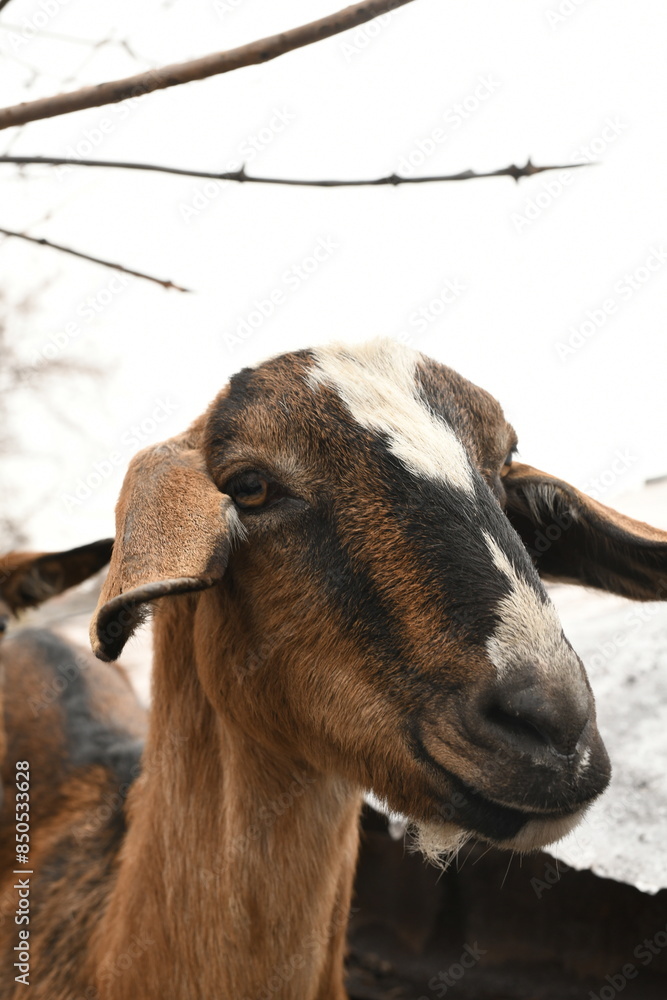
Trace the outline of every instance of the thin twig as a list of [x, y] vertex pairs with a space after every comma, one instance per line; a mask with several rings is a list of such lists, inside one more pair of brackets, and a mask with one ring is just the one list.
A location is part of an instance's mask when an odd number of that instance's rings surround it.
[[0, 129], [28, 122], [70, 113], [79, 110], [111, 104], [159, 90], [207, 78], [252, 65], [261, 64], [286, 53], [341, 33], [371, 20], [384, 13], [409, 3], [414, 0], [364, 0], [331, 15], [287, 31], [226, 51], [144, 72], [122, 79], [85, 87], [75, 91], [0, 109]]
[[[31, 35], [47, 38], [71, 44], [77, 44], [98, 49], [108, 45], [116, 46], [125, 50], [130, 56], [138, 61], [153, 62], [153, 60], [137, 54], [126, 39], [107, 38], [95, 41], [85, 38], [54, 32], [44, 29], [38, 29], [31, 25]], [[21, 26], [6, 22], [0, 23], [0, 29], [8, 31], [18, 32], [22, 30]], [[4, 1], [0, 0], [0, 6]], [[10, 0], [4, 0], [7, 4]]]
[[548, 171], [577, 169], [590, 163], [538, 166], [529, 159], [523, 167], [513, 165], [492, 171], [480, 172], [468, 170], [453, 174], [410, 177], [401, 176], [394, 173], [375, 179], [347, 180], [309, 180], [253, 176], [246, 173], [244, 167], [234, 171], [218, 172], [195, 170], [128, 161], [114, 161], [60, 157], [36, 156], [0, 156], [0, 164], [66, 166], [96, 167], [156, 172], [174, 175], [235, 182], [292, 186], [321, 187], [329, 188], [333, 187], [396, 186], [407, 184], [460, 181], [493, 177], [508, 176], [518, 182], [522, 178]]
[[17, 238], [54, 249], [77, 257], [127, 274], [136, 277], [156, 283], [167, 289], [172, 289], [186, 293], [191, 290], [180, 286], [169, 280], [160, 279], [142, 272], [128, 268], [122, 265], [78, 251], [72, 248], [49, 241], [45, 238], [38, 238], [19, 232], [6, 229], [0, 227], [0, 234], [10, 237]]

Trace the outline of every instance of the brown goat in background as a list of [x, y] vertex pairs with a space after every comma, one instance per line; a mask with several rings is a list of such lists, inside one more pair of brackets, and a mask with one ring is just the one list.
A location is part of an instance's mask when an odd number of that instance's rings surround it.
[[[111, 556], [113, 540], [107, 539], [62, 552], [32, 552], [16, 551], [0, 556], [0, 641], [4, 638], [11, 623], [27, 608], [34, 608], [94, 575], [107, 564]], [[2, 710], [5, 676], [10, 658], [29, 658], [36, 645], [45, 638], [43, 630], [30, 630], [29, 635], [19, 633], [19, 637], [0, 646], [0, 761], [4, 760], [5, 742], [5, 730], [2, 724], [4, 714]], [[21, 674], [28, 683], [34, 682], [34, 677]]]
[[[90, 633], [98, 657], [113, 661], [154, 601], [153, 700], [141, 774], [133, 782], [140, 726], [134, 708], [97, 687], [99, 672], [91, 672], [76, 711], [60, 705], [68, 746], [46, 792], [40, 770], [50, 734], [45, 717], [22, 730], [20, 678], [10, 677], [6, 783], [14, 783], [14, 761], [29, 760], [34, 776], [30, 943], [32, 996], [46, 1000], [192, 1000], [342, 1000], [345, 933], [358, 843], [358, 817], [364, 789], [410, 819], [418, 845], [430, 856], [453, 850], [469, 835], [521, 851], [543, 846], [572, 829], [609, 780], [609, 763], [595, 723], [595, 708], [583, 666], [565, 638], [537, 572], [641, 599], [666, 597], [667, 534], [617, 514], [555, 478], [513, 461], [517, 438], [494, 398], [443, 366], [389, 340], [356, 347], [336, 346], [284, 355], [238, 374], [185, 434], [134, 457], [120, 495], [113, 562]], [[11, 801], [0, 830], [3, 894], [15, 883], [14, 805]], [[13, 968], [17, 927], [2, 927], [2, 998], [22, 996]]]

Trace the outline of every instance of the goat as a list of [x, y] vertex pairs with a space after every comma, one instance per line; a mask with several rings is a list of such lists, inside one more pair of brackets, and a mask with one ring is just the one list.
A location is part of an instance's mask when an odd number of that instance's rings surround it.
[[[109, 562], [113, 541], [107, 539], [62, 552], [11, 552], [0, 557], [0, 640], [4, 637], [12, 619], [25, 609], [34, 607], [89, 578]], [[7, 668], [7, 661], [10, 656], [31, 656], [23, 645], [38, 643], [46, 637], [34, 630], [29, 635], [25, 634], [0, 648], [0, 762], [4, 760], [5, 732], [2, 723], [2, 693], [4, 672]]]
[[[29, 854], [30, 836], [24, 831], [36, 829], [43, 846], [49, 843], [49, 827], [53, 826], [56, 843], [63, 814], [70, 825], [74, 814], [78, 777], [69, 780], [71, 770], [85, 770], [88, 783], [98, 770], [105, 777], [111, 767], [119, 765], [123, 752], [111, 730], [116, 717], [135, 729], [136, 740], [128, 755], [136, 766], [145, 732], [144, 717], [120, 665], [103, 666], [90, 653], [58, 635], [51, 628], [10, 626], [25, 609], [36, 607], [94, 575], [109, 562], [114, 540], [107, 539], [61, 552], [12, 552], [0, 557], [0, 757], [3, 768], [3, 784], [17, 793], [7, 796], [0, 822], [0, 849], [4, 869], [22, 869], [20, 857]], [[24, 920], [17, 907], [20, 902], [14, 884], [21, 875], [13, 877], [0, 894], [0, 936]], [[22, 964], [16, 951], [3, 971], [0, 995], [14, 986]], [[38, 796], [24, 790], [32, 777]], [[90, 805], [91, 787], [85, 799]]]
[[[450, 851], [468, 835], [521, 852], [542, 847], [570, 831], [609, 782], [610, 764], [596, 725], [594, 701], [583, 666], [567, 641], [538, 574], [607, 590], [642, 600], [666, 597], [667, 534], [614, 512], [558, 479], [515, 461], [516, 436], [493, 397], [444, 366], [390, 340], [359, 346], [334, 346], [285, 354], [237, 374], [186, 433], [140, 453], [131, 461], [117, 507], [117, 531], [110, 569], [90, 631], [96, 656], [112, 662], [150, 610], [154, 616], [153, 693], [142, 772], [128, 788], [115, 760], [69, 764], [58, 783], [63, 808], [33, 821], [30, 939], [32, 996], [46, 1000], [266, 1000], [344, 1000], [344, 943], [357, 850], [359, 810], [364, 789], [410, 820], [419, 844], [429, 856]], [[47, 736], [35, 725], [18, 755], [16, 726], [10, 733], [9, 759], [32, 763], [37, 809], [43, 792], [37, 760]], [[3, 999], [22, 995], [12, 973], [17, 927], [10, 926], [2, 934]], [[5, 813], [1, 857], [7, 889], [15, 883], [12, 814]], [[107, 741], [130, 752], [135, 727], [113, 715]], [[100, 817], [104, 798], [122, 784], [116, 807]]]

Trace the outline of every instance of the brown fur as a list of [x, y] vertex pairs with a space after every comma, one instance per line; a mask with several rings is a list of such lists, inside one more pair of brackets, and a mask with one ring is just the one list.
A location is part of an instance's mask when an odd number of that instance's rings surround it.
[[[34, 607], [87, 579], [102, 568], [110, 559], [113, 543], [111, 538], [62, 552], [35, 552], [16, 551], [0, 556], [0, 642], [2, 642], [11, 623], [25, 608]], [[7, 652], [3, 658], [0, 646], [0, 767], [5, 758], [6, 748], [6, 727], [2, 724], [3, 712], [4, 673], [6, 669]]]
[[[533, 792], [533, 776], [521, 754], [494, 755], [492, 736], [474, 747], [460, 721], [478, 716], [481, 696], [496, 680], [483, 646], [469, 638], [480, 625], [461, 595], [443, 592], [429, 565], [433, 541], [405, 531], [389, 492], [427, 518], [433, 488], [405, 475], [374, 435], [353, 424], [333, 390], [308, 388], [309, 355], [301, 353], [274, 360], [239, 379], [186, 434], [133, 459], [119, 500], [114, 558], [90, 635], [99, 657], [112, 660], [155, 600], [153, 704], [141, 775], [107, 823], [91, 822], [115, 780], [109, 768], [91, 767], [52, 782], [58, 802], [49, 799], [34, 833], [35, 886], [33, 996], [38, 1000], [223, 1000], [343, 1000], [343, 950], [356, 853], [361, 790], [371, 788], [414, 819], [430, 821], [455, 794], [446, 769], [509, 804]], [[482, 489], [484, 509], [533, 588], [527, 558], [501, 510], [511, 486], [503, 461], [516, 438], [493, 399], [447, 369], [424, 360], [420, 378], [434, 410], [443, 409], [491, 493]], [[286, 487], [284, 505], [253, 515], [238, 512], [223, 487], [242, 469], [261, 469]], [[479, 614], [488, 614], [483, 592], [492, 568], [488, 553], [470, 534], [462, 552], [460, 572], [480, 581]], [[442, 490], [443, 518], [455, 522], [462, 501]], [[25, 759], [37, 758], [45, 735], [42, 724]], [[572, 693], [556, 691], [566, 727]], [[551, 799], [534, 805], [536, 816], [562, 806]], [[3, 999], [22, 995], [8, 979], [0, 988]], [[7, 956], [16, 938], [11, 924], [1, 940]], [[418, 752], [418, 735], [428, 734], [429, 761]], [[23, 720], [13, 714], [9, 731], [14, 740]], [[576, 784], [568, 770], [563, 796]], [[9, 838], [3, 864], [12, 864]], [[605, 774], [587, 795], [599, 793]], [[44, 756], [59, 757], [53, 743]], [[414, 522], [424, 533], [432, 522]], [[443, 575], [454, 549], [441, 563]]]
[[[0, 817], [0, 932], [1, 938], [18, 942], [18, 927], [14, 920], [18, 899], [15, 883], [25, 875], [6, 874], [22, 867], [16, 860], [14, 783], [26, 773], [15, 768], [16, 761], [29, 762], [30, 790], [30, 862], [25, 871], [40, 869], [52, 892], [32, 895], [32, 916], [39, 912], [38, 928], [31, 921], [30, 948], [32, 968], [41, 996], [66, 995], [66, 985], [81, 968], [80, 943], [95, 918], [108, 889], [108, 878], [117, 857], [118, 823], [108, 821], [107, 811], [122, 822], [123, 810], [118, 808], [118, 784], [110, 767], [103, 764], [77, 767], [75, 742], [90, 739], [91, 725], [86, 726], [76, 688], [85, 691], [85, 711], [105, 729], [129, 732], [139, 741], [145, 733], [145, 720], [120, 665], [103, 667], [89, 652], [59, 638], [51, 630], [14, 627], [0, 644], [2, 779], [7, 792]], [[34, 553], [16, 552], [0, 557], [0, 612], [8, 623], [26, 607], [32, 607], [85, 580], [108, 562], [112, 547], [111, 539], [65, 552]], [[0, 957], [0, 997], [26, 988], [14, 982], [16, 955], [7, 951]], [[64, 854], [76, 853], [78, 865], [65, 867], [58, 859]], [[63, 690], [76, 694], [69, 707], [63, 699]], [[31, 893], [37, 880], [32, 876]]]
[[[16, 860], [13, 789], [15, 781], [17, 760], [30, 764], [30, 864], [31, 912], [30, 916], [31, 994], [42, 998], [79, 996], [68, 991], [85, 969], [85, 954], [81, 947], [102, 910], [117, 861], [124, 825], [124, 817], [119, 780], [112, 768], [103, 764], [79, 765], [73, 757], [67, 719], [60, 701], [35, 702], [35, 692], [51, 691], [55, 680], [54, 665], [49, 659], [49, 638], [42, 632], [30, 630], [7, 639], [0, 658], [4, 663], [6, 691], [5, 718], [8, 740], [3, 776], [6, 794], [0, 822], [0, 939], [13, 947], [19, 940], [14, 917], [18, 900], [15, 885], [25, 875]], [[87, 652], [68, 643], [72, 663], [81, 674], [89, 696], [91, 714], [111, 726], [115, 717], [122, 720], [124, 731], [140, 741], [145, 734], [145, 720], [120, 666], [104, 667]], [[13, 953], [4, 947], [0, 959], [0, 997], [20, 996], [25, 987], [14, 982]]]

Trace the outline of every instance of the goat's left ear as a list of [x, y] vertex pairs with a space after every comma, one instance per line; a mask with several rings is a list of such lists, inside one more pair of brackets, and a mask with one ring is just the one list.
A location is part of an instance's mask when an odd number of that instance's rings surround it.
[[116, 660], [133, 631], [146, 617], [148, 604], [159, 598], [198, 591], [214, 586], [221, 578], [225, 570], [232, 541], [243, 536], [243, 529], [230, 497], [220, 492], [208, 474], [201, 452], [184, 436], [147, 448], [132, 459], [122, 487], [116, 510], [116, 538], [110, 569], [91, 627], [90, 637], [94, 653], [102, 660]]
[[503, 479], [507, 500], [506, 514], [531, 555], [541, 576], [547, 579], [584, 585], [612, 592], [638, 600], [667, 600], [667, 532], [621, 514], [587, 496], [565, 482], [531, 467], [514, 462]]
[[12, 552], [0, 558], [0, 596], [13, 612], [38, 605], [45, 601], [82, 582], [102, 569], [110, 560], [114, 539], [105, 539], [65, 551], [40, 553]]

